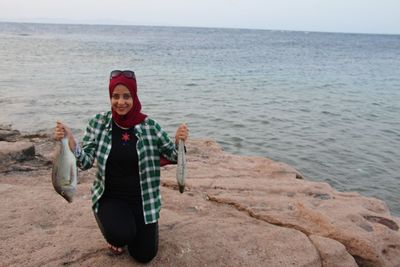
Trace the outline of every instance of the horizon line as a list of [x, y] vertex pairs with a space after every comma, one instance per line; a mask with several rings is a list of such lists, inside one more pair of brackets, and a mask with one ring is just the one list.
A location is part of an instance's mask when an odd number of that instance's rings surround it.
[[389, 33], [367, 32], [357, 32], [333, 31], [311, 30], [289, 29], [279, 29], [257, 28], [258, 27], [251, 28], [245, 27], [223, 26], [209, 26], [187, 25], [174, 25], [140, 24], [134, 24], [133, 22], [117, 20], [78, 20], [58, 18], [41, 18], [19, 19], [6, 19], [0, 18], [0, 23], [40, 24], [61, 25], [71, 25], [94, 26], [127, 26], [150, 27], [165, 27], [188, 28], [220, 29], [245, 30], [271, 31], [290, 32], [318, 33], [341, 34], [348, 34], [371, 35], [400, 35], [400, 33]]

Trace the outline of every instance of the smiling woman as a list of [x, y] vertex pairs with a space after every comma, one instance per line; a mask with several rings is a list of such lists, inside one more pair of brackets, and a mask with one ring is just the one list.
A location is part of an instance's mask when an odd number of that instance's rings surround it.
[[112, 109], [113, 119], [116, 124], [121, 127], [128, 128], [138, 124], [143, 121], [147, 117], [141, 111], [141, 104], [137, 95], [137, 85], [135, 76], [132, 71], [122, 71], [116, 70], [111, 72], [110, 76], [109, 91], [110, 98]]
[[187, 126], [183, 124], [178, 127], [175, 138], [175, 144], [157, 122], [141, 112], [141, 104], [138, 97], [136, 79], [133, 71], [111, 71], [109, 86], [109, 94], [111, 105], [111, 111], [100, 113], [89, 121], [83, 141], [82, 149], [75, 141], [70, 129], [61, 123], [57, 124], [55, 131], [55, 139], [59, 140], [65, 136], [69, 141], [70, 149], [74, 152], [79, 167], [83, 170], [91, 168], [96, 160], [98, 169], [92, 189], [92, 198], [94, 215], [101, 231], [109, 245], [110, 250], [115, 254], [122, 254], [126, 245], [133, 258], [140, 262], [150, 262], [158, 252], [158, 220], [161, 207], [160, 184], [160, 162], [163, 157], [176, 163], [179, 140], [186, 140], [188, 136]]
[[127, 114], [131, 108], [133, 104], [133, 100], [130, 93], [128, 88], [122, 84], [118, 84], [114, 89], [113, 93], [111, 97], [111, 102], [113, 110], [115, 110], [118, 114], [122, 116]]

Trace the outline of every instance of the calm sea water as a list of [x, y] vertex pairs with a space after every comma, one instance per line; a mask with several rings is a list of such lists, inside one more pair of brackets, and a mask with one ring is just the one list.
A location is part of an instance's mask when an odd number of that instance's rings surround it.
[[357, 191], [367, 196], [373, 196], [386, 201], [394, 214], [400, 216], [400, 115], [400, 35], [368, 35], [252, 30], [161, 27], [58, 25], [0, 23], [0, 124], [12, 124], [14, 128], [27, 132], [53, 128], [57, 118], [77, 129], [83, 129], [91, 115], [108, 109], [108, 73], [113, 69], [132, 69], [136, 72], [143, 111], [157, 120], [172, 136], [176, 126], [183, 121], [189, 125], [192, 137], [206, 137], [216, 139], [226, 151], [237, 154], [262, 156], [285, 162], [297, 168], [307, 179], [328, 182], [339, 191]]

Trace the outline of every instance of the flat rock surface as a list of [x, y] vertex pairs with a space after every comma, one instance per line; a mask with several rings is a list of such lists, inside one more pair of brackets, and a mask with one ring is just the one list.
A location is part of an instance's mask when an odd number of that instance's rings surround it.
[[35, 151], [34, 144], [30, 142], [24, 141], [11, 142], [5, 141], [0, 141], [0, 162], [3, 162], [11, 160], [21, 161], [33, 159], [35, 155]]
[[[187, 145], [187, 176], [185, 193], [179, 194], [176, 181], [176, 165], [169, 165], [162, 168], [162, 194], [163, 206], [159, 223], [160, 238], [158, 256], [147, 266], [358, 266], [400, 266], [400, 244], [399, 219], [391, 215], [385, 203], [377, 199], [364, 197], [355, 192], [345, 193], [336, 191], [326, 183], [308, 181], [290, 166], [264, 158], [238, 156], [224, 153], [214, 140], [191, 140]], [[30, 169], [8, 166], [7, 170], [0, 173], [0, 266], [141, 266], [126, 253], [120, 256], [112, 256], [106, 248], [106, 244], [98, 228], [91, 210], [90, 191], [95, 169], [79, 173], [80, 181], [74, 202], [70, 204], [55, 192], [51, 184], [50, 153], [55, 143], [49, 139], [31, 136], [28, 141], [34, 142], [36, 147], [35, 159], [24, 163], [14, 161], [14, 165], [30, 166]]]

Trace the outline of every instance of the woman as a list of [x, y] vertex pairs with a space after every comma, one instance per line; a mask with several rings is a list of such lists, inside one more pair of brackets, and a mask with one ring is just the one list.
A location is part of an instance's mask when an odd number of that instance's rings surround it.
[[109, 93], [112, 110], [95, 115], [89, 122], [83, 140], [82, 148], [76, 143], [70, 129], [61, 123], [57, 122], [54, 135], [56, 140], [61, 140], [64, 136], [68, 138], [70, 149], [74, 152], [79, 167], [83, 170], [91, 168], [97, 159], [97, 173], [92, 188], [92, 200], [94, 213], [100, 229], [109, 245], [110, 250], [115, 254], [120, 254], [124, 252], [123, 247], [127, 245], [130, 255], [140, 262], [148, 262], [154, 258], [158, 249], [158, 219], [161, 206], [160, 189], [160, 155], [170, 161], [176, 162], [177, 156], [177, 146], [180, 139], [186, 140], [188, 136], [188, 127], [184, 124], [180, 125], [176, 131], [175, 144], [157, 122], [149, 118], [141, 112], [141, 104], [137, 95], [137, 86], [134, 72], [116, 70], [111, 72], [109, 86]]

